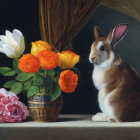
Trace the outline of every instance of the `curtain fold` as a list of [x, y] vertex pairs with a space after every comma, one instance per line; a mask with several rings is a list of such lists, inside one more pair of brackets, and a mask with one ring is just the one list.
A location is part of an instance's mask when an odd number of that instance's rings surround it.
[[72, 49], [71, 39], [79, 32], [83, 25], [87, 22], [89, 18], [93, 13], [98, 5], [100, 0], [39, 0], [39, 16], [40, 28], [42, 40], [48, 41], [52, 46], [54, 49], [55, 50], [59, 51], [61, 50]]
[[140, 0], [101, 0], [100, 3], [108, 7], [121, 12], [136, 19], [136, 20], [140, 21]]

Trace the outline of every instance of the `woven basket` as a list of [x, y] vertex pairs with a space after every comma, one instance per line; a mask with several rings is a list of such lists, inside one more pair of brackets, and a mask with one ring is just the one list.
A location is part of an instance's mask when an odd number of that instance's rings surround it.
[[29, 111], [31, 116], [34, 121], [45, 122], [52, 122], [56, 121], [59, 115], [62, 108], [63, 102], [62, 96], [61, 96], [56, 100], [52, 102], [48, 101], [49, 100], [47, 96], [44, 96], [36, 95], [34, 96], [30, 99], [28, 101], [28, 105]]

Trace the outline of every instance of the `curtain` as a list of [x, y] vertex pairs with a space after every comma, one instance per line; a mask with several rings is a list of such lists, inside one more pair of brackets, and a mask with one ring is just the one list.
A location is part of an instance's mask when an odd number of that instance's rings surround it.
[[42, 40], [48, 41], [55, 50], [59, 51], [61, 50], [72, 49], [72, 45], [71, 42], [73, 37], [79, 32], [83, 25], [87, 22], [89, 18], [93, 13], [98, 5], [100, 0], [39, 0], [39, 12], [40, 28]]
[[121, 12], [138, 20], [139, 22], [140, 20], [140, 0], [101, 0], [100, 3], [108, 7]]

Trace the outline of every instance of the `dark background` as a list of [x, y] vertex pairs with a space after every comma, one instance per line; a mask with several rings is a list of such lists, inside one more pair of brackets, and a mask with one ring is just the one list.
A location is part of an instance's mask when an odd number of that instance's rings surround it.
[[[97, 91], [94, 86], [91, 77], [93, 69], [93, 65], [88, 62], [88, 56], [90, 51], [90, 47], [94, 39], [93, 29], [95, 25], [99, 25], [104, 35], [107, 35], [117, 24], [122, 23], [129, 23], [129, 28], [126, 36], [121, 42], [117, 44], [115, 51], [119, 53], [123, 59], [125, 59], [129, 64], [135, 68], [138, 73], [140, 73], [140, 24], [136, 20], [132, 18], [115, 11], [103, 6], [99, 6], [88, 22], [72, 41], [73, 45], [74, 51], [79, 54], [81, 58], [80, 62], [77, 66], [79, 67], [81, 74], [79, 81], [79, 84], [75, 92], [71, 94], [63, 94], [64, 102], [62, 113], [71, 114], [94, 114], [99, 111], [97, 100]], [[6, 0], [1, 2], [0, 7], [0, 35], [5, 34], [6, 29], [11, 31], [16, 28], [23, 32], [26, 44], [26, 52], [30, 52], [31, 42], [36, 41], [41, 39], [40, 34], [39, 26], [38, 11], [38, 0]], [[0, 53], [0, 66], [12, 66], [12, 59], [7, 58], [4, 54]], [[9, 79], [0, 75], [0, 87], [3, 87], [4, 82]], [[20, 99], [25, 103], [26, 101], [26, 95], [20, 95]]]

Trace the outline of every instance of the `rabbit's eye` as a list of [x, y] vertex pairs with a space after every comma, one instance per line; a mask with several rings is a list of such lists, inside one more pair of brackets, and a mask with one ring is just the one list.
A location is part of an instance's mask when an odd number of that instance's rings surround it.
[[101, 51], [104, 51], [105, 49], [106, 48], [102, 45], [100, 48]]

